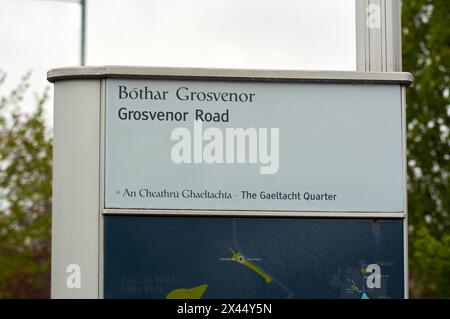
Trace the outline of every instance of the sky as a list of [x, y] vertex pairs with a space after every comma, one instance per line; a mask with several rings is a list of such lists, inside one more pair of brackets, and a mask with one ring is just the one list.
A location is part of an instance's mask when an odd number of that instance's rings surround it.
[[[86, 65], [124, 65], [276, 69], [331, 70], [356, 70], [356, 65], [354, 0], [191, 0], [87, 0]], [[46, 79], [46, 72], [51, 68], [80, 65], [80, 5], [74, 0], [0, 0], [0, 69], [8, 74], [7, 82], [0, 88], [0, 95], [9, 91], [28, 70], [32, 70], [31, 85], [32, 91], [41, 92], [48, 86], [52, 97], [52, 86]], [[26, 97], [24, 107], [26, 111], [32, 110], [35, 102], [31, 91]], [[53, 98], [45, 106], [47, 121], [52, 125]]]

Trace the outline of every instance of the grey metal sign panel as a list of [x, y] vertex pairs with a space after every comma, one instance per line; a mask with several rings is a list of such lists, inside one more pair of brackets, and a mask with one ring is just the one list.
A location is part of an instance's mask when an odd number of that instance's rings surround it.
[[401, 88], [399, 84], [299, 83], [138, 79], [106, 79], [105, 156], [105, 208], [143, 209], [301, 211], [370, 212], [403, 212], [403, 177]]
[[285, 298], [354, 298], [359, 299], [404, 298], [403, 220], [270, 218], [227, 218], [126, 216], [106, 215], [104, 226], [104, 298]]

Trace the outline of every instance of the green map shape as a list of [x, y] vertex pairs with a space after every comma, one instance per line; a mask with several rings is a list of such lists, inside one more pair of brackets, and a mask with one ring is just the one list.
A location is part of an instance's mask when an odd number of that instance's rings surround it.
[[206, 290], [208, 286], [208, 284], [204, 284], [191, 288], [183, 288], [175, 289], [171, 291], [166, 295], [166, 299], [201, 299], [202, 296]]

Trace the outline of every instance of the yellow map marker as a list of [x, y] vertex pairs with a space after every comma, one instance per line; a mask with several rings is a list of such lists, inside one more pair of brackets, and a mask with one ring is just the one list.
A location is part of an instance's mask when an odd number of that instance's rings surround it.
[[246, 266], [257, 273], [264, 278], [265, 282], [268, 283], [272, 282], [272, 277], [256, 266], [251, 263], [247, 260], [245, 258], [241, 253], [235, 251], [228, 247], [227, 247], [232, 253], [233, 254], [232, 259], [232, 261], [236, 262], [245, 266]]
[[204, 284], [204, 285], [197, 286], [192, 288], [183, 288], [175, 289], [171, 291], [166, 295], [166, 299], [201, 299], [201, 298], [208, 286], [208, 284]]

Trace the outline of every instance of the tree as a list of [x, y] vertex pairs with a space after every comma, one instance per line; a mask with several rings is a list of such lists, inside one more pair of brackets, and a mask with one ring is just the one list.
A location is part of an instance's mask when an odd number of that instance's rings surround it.
[[407, 135], [408, 151], [408, 181], [410, 236], [410, 270], [413, 280], [412, 296], [435, 296], [450, 297], [449, 285], [450, 281], [450, 264], [443, 257], [450, 258], [450, 251], [442, 243], [449, 242], [448, 233], [450, 229], [450, 193], [449, 189], [450, 175], [450, 144], [449, 140], [450, 118], [450, 101], [449, 97], [450, 67], [450, 2], [446, 0], [405, 0], [402, 7], [403, 42], [403, 66], [405, 70], [413, 73], [415, 77], [414, 83], [407, 89], [407, 115], [408, 131]]
[[[16, 88], [9, 93], [0, 95], [0, 298], [44, 298], [49, 297], [50, 285], [50, 265], [51, 193], [52, 159], [52, 141], [46, 126], [43, 112], [43, 108], [48, 96], [47, 91], [36, 97], [36, 107], [32, 114], [26, 115], [20, 106], [29, 87], [29, 74], [26, 74]], [[0, 71], [0, 88], [4, 82], [6, 75]]]

